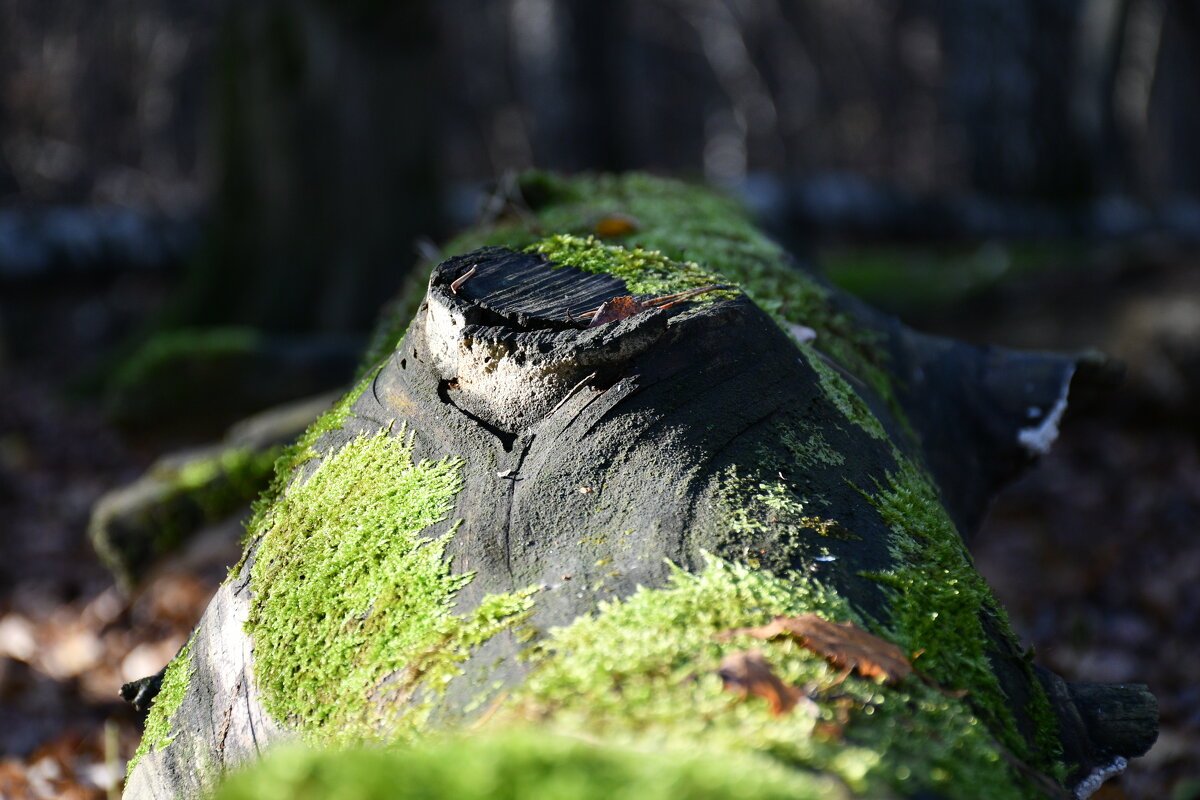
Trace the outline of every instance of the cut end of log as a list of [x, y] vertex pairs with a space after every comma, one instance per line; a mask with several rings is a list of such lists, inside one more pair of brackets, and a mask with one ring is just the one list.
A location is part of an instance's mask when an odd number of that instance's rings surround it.
[[603, 326], [587, 327], [587, 315], [614, 298], [630, 294], [623, 280], [551, 264], [542, 256], [495, 248], [487, 248], [443, 262], [432, 273], [425, 306], [424, 343], [454, 404], [497, 428], [513, 432], [526, 430], [549, 414], [582, 380], [595, 373], [600, 381], [652, 346], [665, 331], [668, 318], [684, 309], [652, 309]]

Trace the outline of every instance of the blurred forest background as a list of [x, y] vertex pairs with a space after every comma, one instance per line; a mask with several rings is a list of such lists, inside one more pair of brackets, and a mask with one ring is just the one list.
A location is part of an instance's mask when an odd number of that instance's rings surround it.
[[[213, 440], [242, 415], [344, 385], [378, 309], [447, 235], [485, 212], [493, 189], [524, 168], [607, 171], [642, 169], [706, 180], [739, 194], [803, 263], [921, 329], [996, 344], [1052, 349], [1102, 348], [1127, 362], [1126, 386], [1074, 414], [1052, 456], [1000, 498], [971, 549], [1041, 662], [1072, 680], [1146, 681], [1160, 698], [1161, 740], [1104, 797], [1200, 798], [1200, 417], [1200, 147], [1200, 6], [1187, 0], [622, 0], [576, 4], [552, 0], [245, 0], [220, 4], [180, 0], [0, 0], [0, 797], [95, 797], [116, 791], [141, 720], [115, 696], [120, 683], [157, 671], [178, 649], [236, 552], [240, 505], [206, 519], [171, 553], [116, 583], [87, 542], [88, 518], [98, 497], [138, 477], [160, 455]], [[146, 366], [146, 352], [227, 352], [236, 340], [241, 358], [186, 370]]]

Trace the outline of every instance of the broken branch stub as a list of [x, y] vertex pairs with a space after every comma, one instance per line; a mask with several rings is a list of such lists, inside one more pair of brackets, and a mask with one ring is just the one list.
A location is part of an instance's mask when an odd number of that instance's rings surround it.
[[567, 267], [551, 268], [543, 257], [493, 248], [444, 262], [432, 273], [425, 305], [424, 342], [442, 382], [442, 393], [457, 407], [506, 433], [518, 435], [546, 417], [588, 374], [596, 373], [598, 386], [611, 384], [624, 366], [655, 343], [666, 329], [666, 310], [651, 306], [604, 326], [582, 327], [578, 320], [628, 291], [621, 280], [605, 275], [586, 273]]

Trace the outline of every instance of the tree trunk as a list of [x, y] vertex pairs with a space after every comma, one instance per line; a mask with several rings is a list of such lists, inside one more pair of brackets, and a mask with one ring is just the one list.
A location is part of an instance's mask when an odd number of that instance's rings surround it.
[[412, 262], [415, 239], [432, 234], [437, 223], [431, 116], [413, 112], [431, 105], [434, 34], [426, 3], [393, 3], [254, 0], [229, 4], [218, 43], [217, 114], [212, 139], [218, 178], [209, 246], [193, 266], [179, 321], [193, 325], [241, 325], [272, 332], [361, 332], [369, 327], [381, 295], [396, 291]]
[[[433, 271], [425, 301], [396, 348], [298, 444], [281, 475], [288, 483], [254, 519], [245, 560], [218, 594], [190, 644], [167, 672], [126, 797], [193, 796], [273, 740], [416, 742], [435, 730], [510, 731], [517, 726], [650, 752], [703, 748], [722, 759], [776, 761], [813, 794], [835, 785], [839, 796], [1061, 796], [1145, 751], [1155, 736], [1155, 702], [1143, 686], [1073, 687], [1035, 670], [966, 552], [958, 531], [975, 525], [991, 491], [1050, 445], [1066, 404], [1067, 387], [1092, 377], [1094, 361], [975, 348], [913, 333], [796, 270], [727, 203], [697, 189], [633, 176], [620, 179], [529, 179], [512, 217], [475, 236], [525, 249], [485, 248], [446, 260]], [[808, 613], [855, 624], [899, 646], [918, 672], [869, 677], [877, 650], [859, 654], [730, 632]], [[548, 229], [580, 234], [591, 228], [624, 236], [622, 247], [574, 235], [535, 240]], [[769, 671], [749, 680], [738, 671], [762, 657]]]

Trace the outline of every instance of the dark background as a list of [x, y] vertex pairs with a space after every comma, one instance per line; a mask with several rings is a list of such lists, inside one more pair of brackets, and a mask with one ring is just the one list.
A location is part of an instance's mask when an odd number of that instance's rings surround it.
[[1040, 660], [1072, 680], [1148, 681], [1163, 711], [1161, 742], [1108, 792], [1110, 796], [1200, 798], [1200, 459], [1197, 454], [1200, 370], [1200, 5], [1166, 0], [616, 0], [569, 3], [552, 0], [245, 0], [227, 5], [186, 0], [0, 0], [0, 647], [0, 794], [93, 797], [104, 793], [106, 763], [129, 756], [138, 720], [113, 700], [116, 685], [156, 670], [176, 649], [204, 606], [237, 525], [213, 535], [215, 552], [169, 563], [132, 596], [118, 592], [90, 553], [83, 533], [91, 503], [170, 448], [199, 442], [230, 419], [163, 415], [156, 430], [114, 422], [103, 401], [103, 377], [136, 341], [161, 328], [240, 325], [305, 342], [335, 342], [353, 350], [418, 257], [477, 214], [493, 184], [516, 169], [647, 170], [707, 180], [739, 193], [804, 262], [918, 327], [978, 341], [1048, 349], [1103, 348], [1127, 361], [1124, 389], [1074, 414], [1054, 454], [1001, 498], [971, 548]]

